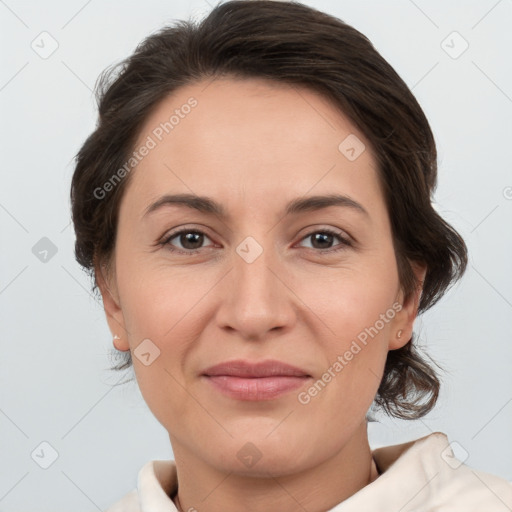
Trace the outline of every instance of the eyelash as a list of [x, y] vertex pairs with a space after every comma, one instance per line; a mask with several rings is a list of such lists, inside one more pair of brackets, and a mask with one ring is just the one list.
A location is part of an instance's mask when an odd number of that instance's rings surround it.
[[[325, 228], [327, 229], [316, 230], [311, 232], [304, 236], [301, 240], [302, 241], [317, 233], [331, 235], [339, 239], [341, 243], [331, 248], [322, 250], [320, 249], [310, 248], [321, 254], [330, 254], [353, 247], [353, 243], [338, 232]], [[202, 248], [190, 250], [182, 250], [171, 247], [170, 241], [183, 234], [192, 233], [203, 235], [208, 238], [209, 238], [207, 234], [199, 230], [192, 229], [183, 229], [170, 234], [157, 244], [163, 247], [174, 253], [188, 255], [192, 255], [200, 252]]]

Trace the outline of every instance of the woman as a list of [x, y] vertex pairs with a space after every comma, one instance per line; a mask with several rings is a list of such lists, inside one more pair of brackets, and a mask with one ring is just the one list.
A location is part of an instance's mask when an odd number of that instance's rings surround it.
[[147, 38], [114, 76], [105, 74], [99, 88], [99, 124], [79, 152], [71, 192], [78, 262], [90, 272], [102, 297], [115, 348], [127, 356], [120, 369], [133, 365], [139, 387], [151, 411], [168, 432], [176, 461], [150, 461], [140, 470], [137, 487], [108, 511], [316, 511], [509, 510], [512, 505], [512, 487], [503, 479], [475, 471], [454, 458], [445, 435], [438, 432], [411, 443], [370, 451], [367, 434], [367, 413], [372, 404], [399, 418], [420, 418], [434, 407], [439, 391], [438, 376], [415, 349], [413, 326], [416, 315], [432, 307], [465, 271], [468, 257], [463, 239], [435, 211], [430, 203], [436, 184], [436, 149], [428, 121], [406, 85], [363, 35], [340, 20], [295, 2], [229, 1], [218, 6], [199, 24], [181, 22]]

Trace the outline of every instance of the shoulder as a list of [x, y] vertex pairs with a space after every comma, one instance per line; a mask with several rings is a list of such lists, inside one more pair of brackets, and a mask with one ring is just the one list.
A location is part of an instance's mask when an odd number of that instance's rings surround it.
[[[432, 464], [432, 468], [437, 471], [436, 478], [432, 482], [433, 492], [438, 492], [440, 496], [440, 502], [452, 503], [465, 506], [467, 511], [507, 511], [512, 510], [512, 483], [496, 475], [478, 470], [466, 464], [456, 457], [448, 440], [444, 434], [439, 433], [437, 441], [433, 445], [435, 449], [432, 454], [438, 459], [436, 464]], [[438, 484], [434, 481], [439, 478]]]
[[143, 465], [138, 474], [136, 488], [127, 494], [120, 500], [109, 507], [106, 512], [158, 512], [163, 511], [170, 512], [177, 511], [171, 497], [177, 489], [177, 472], [174, 460], [152, 460]]
[[140, 512], [140, 508], [139, 503], [137, 490], [134, 490], [125, 495], [123, 498], [116, 502], [107, 509], [106, 512]]
[[508, 511], [512, 510], [512, 483], [495, 475], [477, 470], [463, 464], [456, 470], [454, 470], [452, 474], [442, 480], [441, 485], [436, 486], [443, 502], [465, 505], [467, 510], [482, 511], [480, 510], [493, 511]]
[[503, 478], [474, 469], [456, 457], [446, 435], [440, 432], [435, 433], [405, 444], [374, 449], [373, 456], [382, 475], [367, 488], [404, 511], [417, 510], [453, 511], [454, 510], [495, 512], [512, 510], [512, 484]]

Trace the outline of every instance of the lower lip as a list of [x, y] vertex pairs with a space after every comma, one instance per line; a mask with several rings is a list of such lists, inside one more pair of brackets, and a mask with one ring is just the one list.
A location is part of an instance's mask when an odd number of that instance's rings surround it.
[[300, 388], [311, 377], [281, 376], [276, 376], [256, 378], [248, 378], [220, 375], [222, 376], [206, 376], [209, 382], [217, 389], [229, 397], [241, 400], [248, 400], [253, 401], [274, 399], [293, 390]]

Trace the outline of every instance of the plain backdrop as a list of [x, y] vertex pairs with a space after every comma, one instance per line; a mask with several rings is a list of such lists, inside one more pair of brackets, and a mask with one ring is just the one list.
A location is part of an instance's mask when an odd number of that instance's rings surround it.
[[[145, 36], [176, 19], [201, 17], [211, 8], [206, 0], [182, 1], [22, 1], [0, 1], [0, 23], [2, 64], [0, 73], [1, 153], [0, 220], [1, 231], [0, 278], [1, 353], [0, 362], [0, 511], [80, 512], [103, 510], [135, 486], [138, 469], [150, 459], [173, 457], [166, 430], [152, 417], [135, 384], [112, 387], [123, 375], [109, 371], [111, 339], [100, 304], [90, 294], [90, 282], [75, 261], [68, 195], [74, 155], [97, 123], [92, 90], [101, 70], [131, 54]], [[439, 150], [439, 179], [435, 208], [461, 233], [470, 250], [470, 262], [465, 277], [433, 309], [417, 320], [415, 328], [429, 354], [446, 369], [438, 407], [419, 422], [402, 422], [384, 417], [369, 426], [372, 447], [415, 439], [435, 431], [445, 432], [467, 464], [512, 480], [512, 169], [510, 156], [512, 136], [512, 70], [509, 59], [512, 48], [512, 4], [511, 0], [449, 1], [309, 0], [304, 3], [338, 16], [365, 34], [415, 93], [431, 124]], [[41, 247], [48, 251], [42, 262]]]

